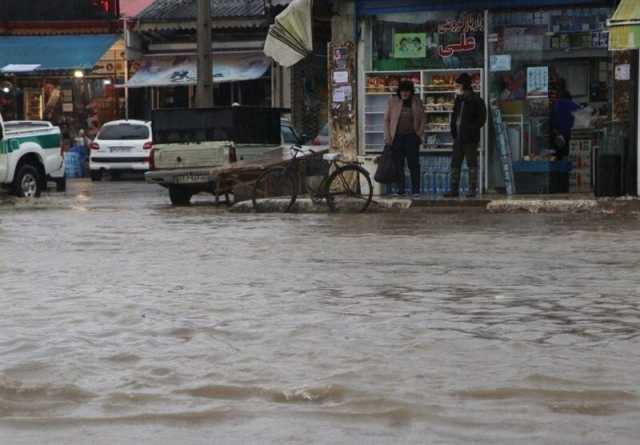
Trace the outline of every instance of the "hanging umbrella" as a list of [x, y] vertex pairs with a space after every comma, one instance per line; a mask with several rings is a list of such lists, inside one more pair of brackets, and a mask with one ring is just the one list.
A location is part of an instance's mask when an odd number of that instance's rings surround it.
[[288, 7], [281, 12], [275, 19], [275, 23], [271, 25], [265, 42], [264, 53], [283, 66], [288, 67], [293, 65], [303, 59], [313, 51], [312, 22], [312, 0], [293, 0]]

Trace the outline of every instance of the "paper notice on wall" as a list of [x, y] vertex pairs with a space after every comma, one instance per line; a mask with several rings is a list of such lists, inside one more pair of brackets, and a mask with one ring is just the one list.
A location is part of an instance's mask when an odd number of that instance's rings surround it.
[[527, 68], [527, 97], [547, 97], [549, 92], [549, 85], [548, 66], [543, 66], [541, 67], [531, 67]]
[[511, 71], [511, 55], [507, 54], [505, 55], [494, 55], [490, 56], [490, 71], [492, 72]]
[[620, 65], [616, 65], [615, 68], [615, 80], [626, 81], [630, 80], [631, 76], [631, 73], [630, 64], [622, 64]]
[[352, 90], [352, 86], [342, 86], [334, 89], [333, 96], [333, 102], [335, 103], [346, 102], [350, 102], [353, 97]]
[[347, 71], [335, 71], [333, 74], [333, 83], [337, 84], [341, 84], [348, 83], [349, 81], [349, 72]]

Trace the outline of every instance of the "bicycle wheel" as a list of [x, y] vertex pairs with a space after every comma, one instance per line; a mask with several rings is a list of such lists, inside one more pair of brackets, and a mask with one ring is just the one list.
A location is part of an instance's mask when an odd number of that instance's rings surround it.
[[325, 195], [329, 209], [333, 212], [341, 212], [345, 211], [364, 212], [369, 206], [372, 200], [373, 192], [373, 186], [368, 172], [360, 166], [354, 165], [346, 165], [335, 170], [328, 178], [325, 188]]
[[268, 170], [261, 174], [255, 183], [252, 198], [253, 207], [255, 211], [264, 211], [269, 209], [264, 200], [271, 198], [284, 201], [284, 211], [287, 212], [291, 210], [297, 198], [296, 183], [294, 176], [286, 169], [282, 167], [275, 167]]

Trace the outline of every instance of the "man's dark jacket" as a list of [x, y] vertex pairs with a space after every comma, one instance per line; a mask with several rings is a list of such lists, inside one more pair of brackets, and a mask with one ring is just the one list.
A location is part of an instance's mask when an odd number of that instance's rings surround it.
[[[451, 118], [450, 126], [452, 135], [454, 139], [462, 138], [458, 141], [464, 144], [478, 144], [480, 141], [480, 130], [486, 121], [486, 109], [483, 99], [476, 93], [468, 93], [466, 92], [462, 95], [457, 97], [454, 106], [454, 111]], [[457, 134], [457, 121], [461, 111], [462, 109], [462, 119], [460, 127], [461, 131], [460, 135]], [[462, 105], [464, 101], [464, 108]]]

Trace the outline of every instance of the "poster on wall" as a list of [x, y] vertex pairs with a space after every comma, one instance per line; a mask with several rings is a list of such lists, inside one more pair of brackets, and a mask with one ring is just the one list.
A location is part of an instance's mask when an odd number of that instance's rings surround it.
[[503, 55], [494, 55], [490, 56], [490, 72], [498, 72], [511, 71], [511, 55], [507, 54]]
[[374, 20], [371, 31], [373, 36], [372, 61], [374, 71], [399, 71], [421, 69], [447, 69], [484, 66], [484, 13], [465, 11], [433, 11], [428, 13], [416, 13], [407, 18], [398, 18], [393, 21], [381, 18]]
[[630, 64], [621, 64], [615, 66], [615, 80], [626, 81], [630, 80], [631, 79], [631, 75]]
[[426, 33], [398, 33], [394, 35], [394, 58], [406, 59], [421, 58], [426, 57], [427, 45], [427, 37]]
[[548, 66], [542, 66], [540, 67], [527, 67], [527, 97], [547, 97], [549, 92], [549, 81]]

